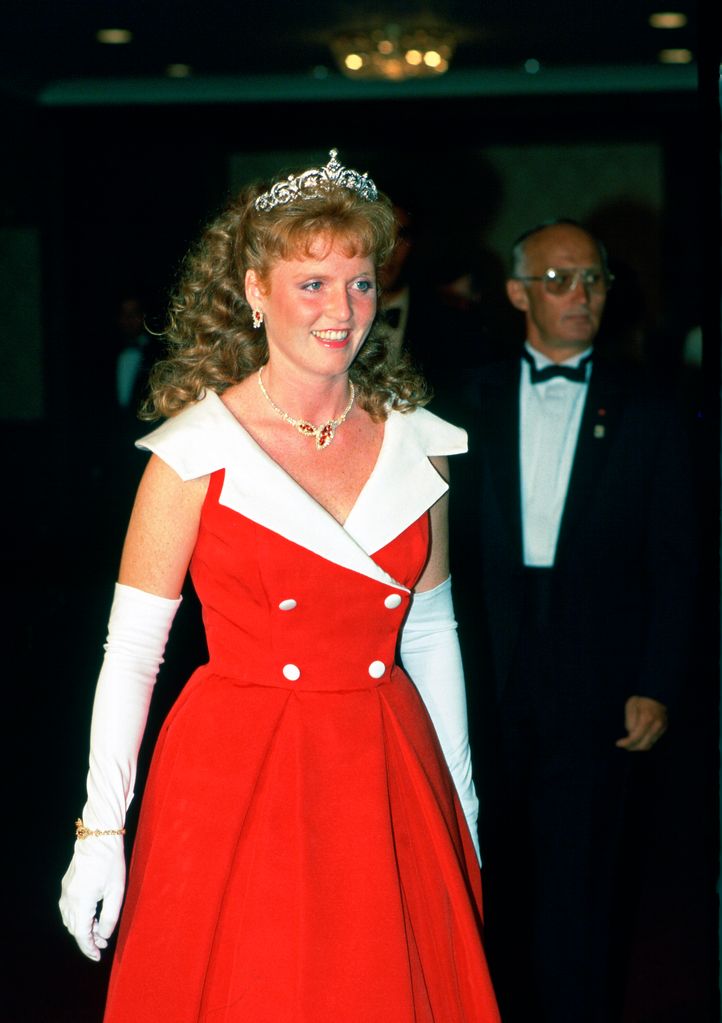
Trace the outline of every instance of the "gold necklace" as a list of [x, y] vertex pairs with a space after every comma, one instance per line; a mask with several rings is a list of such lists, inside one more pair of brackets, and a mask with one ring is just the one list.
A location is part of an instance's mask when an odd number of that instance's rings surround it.
[[286, 422], [304, 436], [314, 436], [317, 450], [322, 450], [330, 444], [334, 438], [336, 429], [344, 423], [354, 403], [355, 397], [355, 390], [353, 382], [349, 380], [350, 397], [346, 407], [340, 416], [319, 425], [315, 425], [307, 421], [294, 418], [274, 403], [267, 391], [262, 380], [262, 374], [263, 366], [258, 371], [258, 383], [264, 397], [275, 412]]

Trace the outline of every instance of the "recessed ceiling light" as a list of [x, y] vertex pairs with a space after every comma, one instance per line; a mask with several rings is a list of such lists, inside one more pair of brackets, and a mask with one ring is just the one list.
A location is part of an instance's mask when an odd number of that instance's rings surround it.
[[692, 62], [693, 58], [693, 54], [689, 49], [683, 48], [672, 48], [659, 51], [658, 58], [661, 63], [679, 64], [687, 64]]
[[190, 76], [192, 72], [190, 65], [182, 63], [176, 63], [170, 64], [166, 67], [166, 76], [174, 78], [182, 78]]
[[662, 29], [674, 29], [684, 27], [687, 23], [687, 15], [681, 12], [674, 12], [666, 11], [652, 13], [649, 17], [649, 23], [653, 28]]
[[118, 45], [130, 43], [133, 37], [131, 30], [120, 28], [106, 28], [98, 30], [96, 37], [97, 41], [104, 44]]

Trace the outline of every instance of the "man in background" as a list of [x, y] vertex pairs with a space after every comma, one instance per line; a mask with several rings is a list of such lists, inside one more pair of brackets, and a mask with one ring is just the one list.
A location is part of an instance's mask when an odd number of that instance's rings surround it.
[[[477, 721], [482, 795], [481, 839], [485, 870], [486, 933], [492, 973], [505, 1023], [595, 1023], [619, 1019], [612, 950], [623, 948], [624, 913], [615, 917], [626, 792], [633, 758], [649, 754], [667, 729], [668, 709], [683, 678], [694, 591], [695, 521], [682, 427], [671, 406], [644, 383], [639, 370], [608, 364], [593, 350], [612, 280], [602, 244], [573, 221], [556, 221], [529, 230], [515, 243], [507, 293], [512, 305], [525, 315], [527, 340], [520, 356], [482, 368], [475, 376], [469, 422], [471, 463], [455, 499], [461, 515], [455, 576], [468, 637], [481, 636], [479, 679], [490, 698], [488, 719]], [[479, 684], [471, 671], [469, 689]]]

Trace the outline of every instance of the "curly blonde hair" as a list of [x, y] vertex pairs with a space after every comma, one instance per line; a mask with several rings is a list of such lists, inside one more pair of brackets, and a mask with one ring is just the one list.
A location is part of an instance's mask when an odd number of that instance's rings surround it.
[[[268, 188], [258, 184], [245, 189], [206, 230], [184, 261], [180, 280], [170, 304], [166, 329], [167, 356], [155, 365], [150, 375], [150, 392], [141, 409], [140, 418], [149, 420], [171, 416], [200, 398], [207, 387], [218, 394], [262, 367], [269, 357], [265, 328], [252, 329], [252, 312], [243, 288], [247, 269], [255, 270], [262, 282], [266, 280], [275, 261], [309, 255], [319, 238], [329, 240], [349, 254], [369, 257], [380, 269], [392, 252], [396, 238], [396, 219], [389, 199], [381, 194], [373, 201], [364, 200], [356, 192], [340, 186], [330, 187], [320, 195], [299, 199], [263, 212], [255, 209], [255, 199]], [[384, 420], [389, 409], [410, 410], [429, 401], [432, 392], [406, 355], [391, 357], [386, 350], [385, 329], [377, 319], [350, 369], [359, 404], [376, 420]]]

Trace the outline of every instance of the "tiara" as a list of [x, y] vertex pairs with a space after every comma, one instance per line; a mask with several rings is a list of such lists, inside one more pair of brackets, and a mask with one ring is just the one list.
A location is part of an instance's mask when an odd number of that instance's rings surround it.
[[298, 199], [306, 199], [319, 198], [335, 187], [341, 187], [356, 192], [363, 200], [371, 202], [377, 200], [378, 194], [376, 186], [366, 173], [362, 174], [343, 166], [337, 159], [337, 149], [332, 149], [329, 153], [330, 158], [325, 167], [309, 169], [297, 176], [290, 175], [286, 180], [277, 183], [268, 191], [258, 196], [254, 204], [256, 210], [266, 212], [278, 206], [287, 204]]

